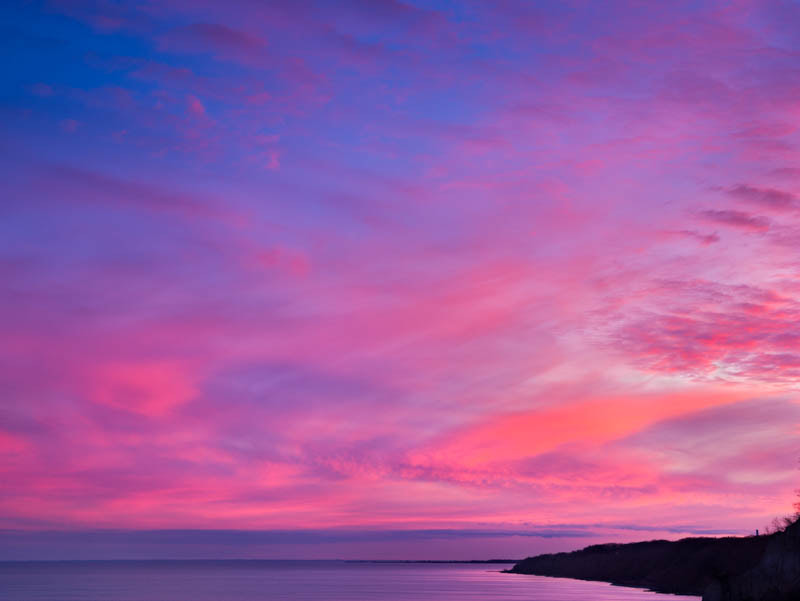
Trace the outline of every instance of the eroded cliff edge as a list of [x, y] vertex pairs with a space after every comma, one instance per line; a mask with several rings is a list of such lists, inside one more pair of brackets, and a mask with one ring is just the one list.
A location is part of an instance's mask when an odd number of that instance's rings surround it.
[[715, 580], [704, 590], [703, 601], [800, 601], [800, 521], [797, 521], [782, 533], [771, 535], [764, 552], [757, 565], [746, 571]]
[[703, 596], [704, 601], [800, 601], [800, 523], [794, 523], [786, 532], [757, 537], [689, 538], [676, 541], [658, 540], [638, 543], [594, 545], [575, 552], [542, 555], [525, 559], [514, 566], [509, 572], [517, 573], [605, 581], [620, 585], [643, 587], [659, 592]]

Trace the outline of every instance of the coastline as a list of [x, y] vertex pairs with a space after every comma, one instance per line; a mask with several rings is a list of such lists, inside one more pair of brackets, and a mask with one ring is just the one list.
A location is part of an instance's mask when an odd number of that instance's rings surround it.
[[660, 540], [622, 544], [602, 544], [567, 553], [545, 554], [527, 558], [505, 572], [515, 574], [525, 574], [607, 582], [614, 585], [647, 589], [657, 593], [700, 596], [706, 601], [795, 601], [800, 598], [800, 521], [788, 527], [786, 531], [762, 536], [713, 538], [699, 537], [672, 541]]

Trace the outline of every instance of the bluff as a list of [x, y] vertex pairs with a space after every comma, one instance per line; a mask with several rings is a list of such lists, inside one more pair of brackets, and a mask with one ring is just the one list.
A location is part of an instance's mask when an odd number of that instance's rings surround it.
[[800, 522], [794, 524], [783, 533], [754, 537], [688, 538], [676, 541], [659, 540], [635, 543], [594, 545], [575, 552], [540, 555], [524, 559], [508, 572], [611, 582], [618, 585], [641, 587], [664, 593], [703, 596], [704, 601], [800, 601]]
[[703, 601], [800, 601], [800, 521], [796, 521], [783, 532], [770, 536], [765, 550], [757, 565], [744, 572], [732, 574], [726, 577], [716, 579], [704, 592]]

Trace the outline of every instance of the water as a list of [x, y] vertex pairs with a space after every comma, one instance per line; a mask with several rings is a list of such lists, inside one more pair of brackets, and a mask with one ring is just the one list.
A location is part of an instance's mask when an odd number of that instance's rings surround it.
[[500, 573], [507, 566], [494, 564], [431, 564], [359, 563], [312, 561], [257, 561], [244, 561], [0, 562], [0, 600], [5, 601], [374, 601], [663, 601], [697, 601], [696, 597], [669, 596], [603, 583]]

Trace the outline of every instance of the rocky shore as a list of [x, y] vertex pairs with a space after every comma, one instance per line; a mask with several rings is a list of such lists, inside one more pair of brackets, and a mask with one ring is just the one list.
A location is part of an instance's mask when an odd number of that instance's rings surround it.
[[659, 540], [635, 543], [594, 545], [575, 552], [540, 555], [528, 558], [516, 564], [509, 572], [612, 582], [618, 585], [642, 587], [658, 592], [702, 596], [704, 601], [800, 601], [800, 522], [796, 522], [785, 531], [765, 536], [712, 538], [689, 538], [676, 541]]

